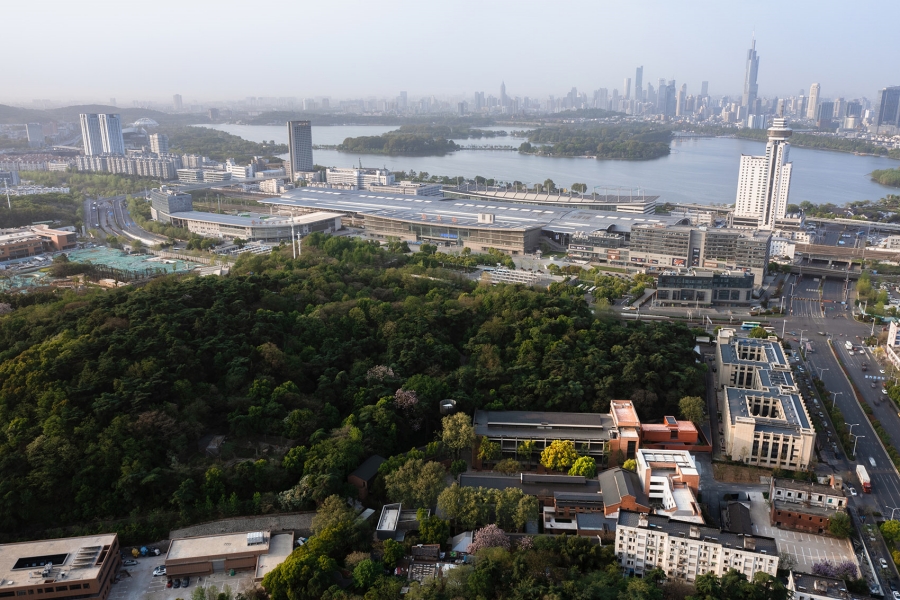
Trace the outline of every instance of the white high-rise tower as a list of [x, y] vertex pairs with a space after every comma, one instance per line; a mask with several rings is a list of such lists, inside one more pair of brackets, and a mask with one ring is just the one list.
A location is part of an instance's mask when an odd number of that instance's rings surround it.
[[102, 147], [105, 154], [124, 155], [125, 151], [123, 135], [121, 123], [121, 118], [119, 114], [98, 114], [99, 119]]
[[776, 219], [785, 217], [788, 200], [792, 166], [788, 159], [790, 145], [787, 141], [792, 134], [784, 118], [774, 118], [772, 127], [768, 128], [768, 140], [765, 156], [741, 156], [740, 169], [733, 223], [735, 227], [774, 229]]
[[97, 114], [79, 114], [80, 120], [85, 156], [98, 155], [103, 153], [99, 118]]
[[820, 91], [820, 83], [813, 83], [810, 88], [809, 102], [808, 100], [806, 117], [813, 120], [816, 116], [816, 109], [817, 109]]

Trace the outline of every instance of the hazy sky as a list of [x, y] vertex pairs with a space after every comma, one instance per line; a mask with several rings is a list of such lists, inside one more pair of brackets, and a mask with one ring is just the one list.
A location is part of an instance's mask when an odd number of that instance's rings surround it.
[[95, 101], [116, 97], [121, 106], [135, 99], [170, 100], [173, 93], [181, 93], [186, 103], [260, 96], [394, 97], [403, 89], [413, 97], [427, 94], [469, 96], [476, 90], [498, 95], [502, 79], [510, 95], [541, 97], [564, 94], [573, 86], [589, 93], [601, 87], [622, 89], [624, 77], [634, 77], [635, 66], [644, 65], [644, 85], [662, 77], [688, 84], [688, 93], [698, 93], [701, 80], [708, 80], [711, 95], [738, 94], [742, 91], [745, 55], [755, 28], [759, 61], [759, 96], [792, 95], [820, 81], [823, 97], [874, 97], [878, 88], [899, 83], [900, 45], [896, 41], [896, 25], [900, 20], [900, 1], [891, 0], [858, 5], [841, 0], [738, 2], [606, 1], [392, 0], [303, 0], [259, 2], [244, 0], [79, 0], [2, 0], [0, 50], [6, 58], [0, 91], [0, 101], [30, 102], [33, 98]]

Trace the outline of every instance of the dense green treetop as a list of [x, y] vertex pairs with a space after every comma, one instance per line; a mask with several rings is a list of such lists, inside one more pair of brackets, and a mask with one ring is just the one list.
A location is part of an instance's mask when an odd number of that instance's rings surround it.
[[[457, 399], [460, 411], [471, 415], [478, 408], [534, 410], [608, 411], [611, 398], [633, 398], [643, 420], [674, 413], [680, 398], [701, 392], [703, 367], [694, 362], [692, 332], [677, 323], [624, 323], [595, 317], [579, 293], [556, 283], [546, 292], [515, 286], [482, 286], [448, 272], [410, 264], [408, 255], [391, 253], [372, 243], [314, 234], [305, 238], [303, 255], [294, 261], [286, 247], [267, 255], [242, 255], [229, 278], [165, 276], [139, 288], [1, 296], [14, 310], [0, 319], [0, 528], [13, 537], [33, 529], [155, 511], [176, 511], [181, 523], [250, 511], [307, 508], [335, 493], [346, 494], [346, 476], [373, 452], [389, 457], [432, 441], [440, 428], [439, 402], [448, 396]], [[214, 434], [227, 436], [222, 460], [205, 457], [197, 442]], [[288, 454], [240, 450], [264, 439], [289, 439]], [[403, 401], [399, 389], [415, 392], [415, 402]]]

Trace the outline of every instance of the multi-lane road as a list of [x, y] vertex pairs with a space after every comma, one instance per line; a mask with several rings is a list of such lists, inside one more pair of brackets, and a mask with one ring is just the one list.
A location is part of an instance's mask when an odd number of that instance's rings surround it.
[[123, 195], [104, 198], [84, 199], [84, 220], [91, 228], [98, 229], [109, 235], [114, 235], [125, 240], [139, 239], [143, 244], [152, 245], [165, 242], [167, 238], [147, 231], [140, 227], [132, 220], [125, 204], [127, 198]]
[[[838, 278], [821, 280], [808, 276], [791, 276], [784, 288], [790, 310], [786, 319], [787, 341], [797, 347], [795, 339], [812, 345], [813, 352], [808, 354], [802, 378], [818, 375], [832, 396], [831, 402], [837, 406], [856, 439], [856, 455], [853, 461], [839, 445], [836, 452], [833, 445], [835, 438], [826, 432], [819, 432], [822, 465], [826, 464], [858, 493], [850, 498], [850, 505], [861, 515], [877, 512], [890, 519], [893, 508], [900, 507], [900, 477], [855, 396], [852, 388], [828, 344], [829, 339], [863, 398], [873, 409], [874, 414], [891, 435], [891, 444], [900, 448], [900, 418], [892, 401], [881, 392], [882, 367], [867, 348], [860, 350], [862, 340], [872, 332], [872, 325], [855, 322], [852, 317], [851, 303], [841, 304], [847, 296], [853, 297], [852, 284]], [[855, 472], [856, 464], [864, 464], [872, 481], [872, 493], [864, 494]], [[874, 561], [883, 556], [891, 563], [883, 547], [870, 545]], [[847, 340], [853, 344], [853, 356], [845, 346]], [[810, 407], [812, 413], [818, 415], [819, 407]], [[893, 574], [879, 573], [882, 577]]]

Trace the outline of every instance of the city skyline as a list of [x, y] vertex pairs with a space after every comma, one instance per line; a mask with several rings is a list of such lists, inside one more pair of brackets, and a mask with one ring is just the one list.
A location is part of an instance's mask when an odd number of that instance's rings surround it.
[[[712, 95], [740, 95], [744, 87], [741, 65], [754, 29], [757, 45], [769, 58], [759, 79], [759, 97], [786, 96], [819, 80], [830, 96], [873, 96], [881, 88], [895, 84], [879, 65], [895, 63], [900, 51], [890, 43], [890, 14], [857, 30], [843, 30], [840, 45], [820, 32], [829, 30], [828, 10], [808, 11], [803, 2], [790, 5], [763, 2], [755, 14], [778, 14], [771, 22], [751, 23], [722, 11], [711, 11], [700, 19], [663, 3], [649, 8], [582, 3], [577, 6], [578, 22], [606, 23], [601, 36], [565, 35], [565, 45], [529, 44], [527, 31], [564, 31], [573, 27], [572, 10], [557, 14], [525, 6], [510, 12], [508, 3], [485, 5], [464, 1], [454, 5], [454, 16], [471, 10], [480, 17], [467, 27], [467, 38], [479, 41], [448, 53], [430, 24], [448, 15], [439, 6], [425, 10], [404, 0], [375, 15], [357, 1], [280, 7], [284, 22], [326, 22], [335, 11], [350, 17], [341, 22], [340, 35], [326, 26], [306, 28], [300, 36], [272, 27], [250, 27], [248, 21], [233, 19], [238, 2], [177, 4], [169, 0], [161, 0], [153, 12], [117, 5], [118, 11], [101, 10], [108, 2], [89, 0], [77, 6], [59, 5], [59, 18], [42, 20], [39, 5], [13, 5], [4, 9], [11, 22], [41, 22], [49, 40], [82, 26], [126, 33], [129, 37], [158, 29], [185, 43], [154, 48], [153, 57], [142, 65], [134, 52], [110, 53], [103, 69], [87, 74], [76, 69], [60, 73], [55, 67], [59, 51], [53, 43], [29, 47], [29, 60], [12, 64], [5, 78], [16, 83], [0, 95], [0, 102], [24, 103], [36, 98], [98, 102], [114, 97], [122, 104], [135, 99], [169, 100], [180, 94], [186, 104], [248, 96], [347, 97], [366, 95], [394, 97], [401, 88], [411, 95], [468, 96], [476, 90], [494, 89], [504, 80], [511, 95], [543, 97], [574, 87], [586, 90], [615, 89], [642, 64], [644, 81], [665, 78], [688, 84], [688, 93], [697, 94], [702, 81], [709, 81]], [[193, 48], [211, 60], [227, 60], [232, 71], [248, 73], [244, 81], [217, 77], [196, 77], [191, 70], [178, 67]], [[258, 64], [251, 49], [257, 44], [276, 57], [318, 55], [325, 57], [303, 68], [303, 77], [291, 77], [283, 59]], [[4, 39], [9, 49], [27, 44], [30, 28], [13, 28]], [[383, 68], [358, 68], [351, 79], [336, 65], [360, 62], [388, 66], [392, 76], [385, 77]], [[409, 32], [402, 44], [383, 43], [392, 30]], [[506, 30], [523, 37], [515, 52], [510, 52]], [[53, 79], [33, 76], [41, 70], [54, 73]], [[776, 23], [791, 22], [790, 37]], [[900, 7], [888, 6], [885, 11], [900, 16]], [[634, 44], [634, 30], [640, 31], [641, 43]], [[877, 56], [879, 60], [861, 60], [863, 56]]]

